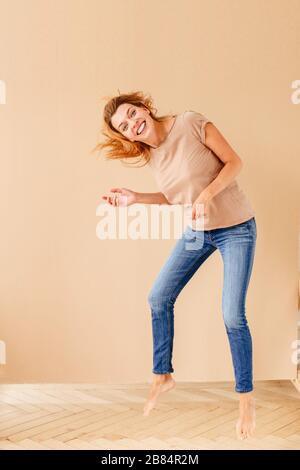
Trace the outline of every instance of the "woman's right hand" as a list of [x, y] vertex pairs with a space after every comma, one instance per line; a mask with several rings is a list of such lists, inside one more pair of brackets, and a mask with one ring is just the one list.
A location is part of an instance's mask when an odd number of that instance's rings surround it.
[[111, 188], [110, 191], [116, 193], [112, 196], [102, 196], [102, 199], [106, 200], [108, 203], [114, 206], [119, 206], [121, 207], [128, 206], [137, 202], [137, 195], [138, 193], [129, 189], [125, 188]]

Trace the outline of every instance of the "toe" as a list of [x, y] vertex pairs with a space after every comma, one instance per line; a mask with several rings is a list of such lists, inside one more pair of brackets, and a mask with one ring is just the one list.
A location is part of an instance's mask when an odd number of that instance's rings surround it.
[[242, 436], [240, 423], [239, 420], [236, 425], [236, 431], [237, 437], [238, 439], [242, 439]]

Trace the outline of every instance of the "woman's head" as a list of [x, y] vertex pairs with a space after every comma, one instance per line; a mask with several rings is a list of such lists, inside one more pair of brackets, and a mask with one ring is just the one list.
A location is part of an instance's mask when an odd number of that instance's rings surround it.
[[[153, 106], [153, 101], [150, 96], [146, 96], [141, 92], [131, 92], [133, 93], [123, 94], [110, 98], [104, 107], [103, 118], [102, 134], [106, 136], [106, 141], [98, 144], [92, 151], [108, 148], [107, 159], [124, 159], [128, 160], [141, 156], [140, 161], [144, 160], [146, 165], [150, 159], [150, 145], [147, 143], [149, 134], [153, 133], [156, 123], [166, 120], [168, 116], [155, 117], [156, 110]], [[141, 128], [143, 122], [146, 124]], [[140, 134], [137, 133], [141, 130]]]
[[[119, 105], [113, 115], [111, 116], [110, 121], [111, 124], [116, 131], [121, 133], [124, 137], [132, 142], [136, 141], [145, 143], [145, 134], [148, 129], [150, 124], [153, 120], [150, 116], [150, 109], [143, 105], [137, 104], [136, 105], [130, 102], [124, 102]], [[141, 123], [145, 123], [145, 126], [141, 127]], [[142, 131], [140, 134], [140, 126]]]

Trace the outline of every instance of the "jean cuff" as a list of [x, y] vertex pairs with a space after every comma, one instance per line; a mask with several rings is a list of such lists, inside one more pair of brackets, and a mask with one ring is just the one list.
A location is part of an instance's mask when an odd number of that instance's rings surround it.
[[238, 390], [236, 387], [235, 391], [238, 393], [248, 393], [252, 391], [253, 391], [253, 387], [252, 387], [248, 389]]

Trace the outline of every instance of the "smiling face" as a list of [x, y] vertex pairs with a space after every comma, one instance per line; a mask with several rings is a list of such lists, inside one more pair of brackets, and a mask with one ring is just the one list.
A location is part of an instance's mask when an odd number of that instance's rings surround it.
[[[133, 105], [129, 103], [124, 103], [117, 107], [116, 111], [111, 118], [111, 122], [114, 128], [130, 141], [137, 141], [146, 142], [149, 134], [149, 130], [153, 127], [153, 120], [150, 115], [150, 111], [146, 108]], [[140, 125], [144, 122], [143, 126]]]

